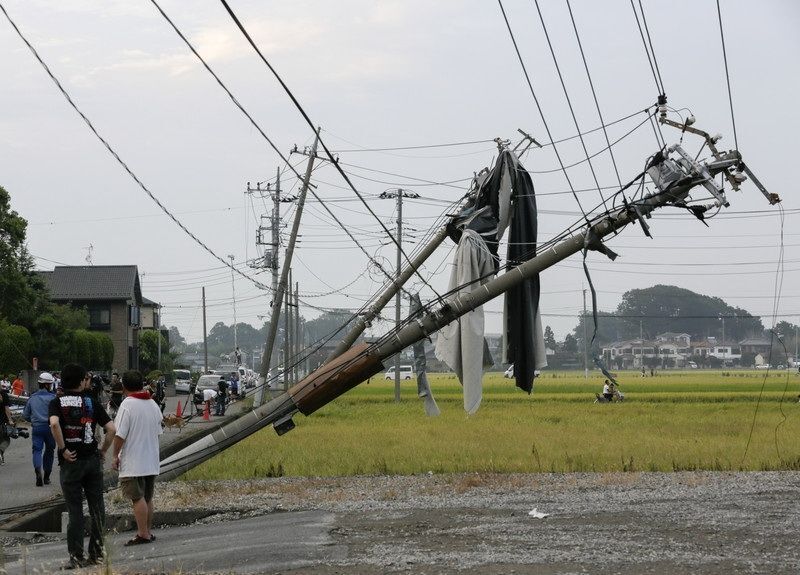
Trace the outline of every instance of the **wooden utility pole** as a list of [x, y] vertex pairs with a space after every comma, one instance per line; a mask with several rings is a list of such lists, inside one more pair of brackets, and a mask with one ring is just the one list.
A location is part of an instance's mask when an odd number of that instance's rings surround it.
[[[281, 304], [285, 293], [288, 276], [288, 271], [291, 264], [307, 192], [309, 185], [319, 138], [319, 127], [316, 136], [309, 159], [303, 183], [298, 197], [296, 210], [290, 237], [286, 252], [280, 280], [277, 288], [277, 292], [273, 294], [272, 318], [279, 317]], [[269, 372], [273, 346], [277, 332], [277, 321], [273, 320], [270, 324], [270, 328], [267, 337], [265, 352], [262, 358], [259, 382], [254, 401], [254, 407], [262, 405], [264, 386], [269, 377]]]
[[202, 305], [203, 327], [204, 360], [204, 373], [208, 373], [208, 354], [207, 337], [206, 314], [206, 307], [205, 288], [203, 285], [202, 290]]

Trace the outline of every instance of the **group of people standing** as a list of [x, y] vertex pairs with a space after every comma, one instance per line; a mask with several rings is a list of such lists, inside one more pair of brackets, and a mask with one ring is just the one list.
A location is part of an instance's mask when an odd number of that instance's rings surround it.
[[[109, 449], [113, 448], [112, 468], [119, 472], [119, 482], [123, 495], [131, 502], [138, 533], [124, 545], [139, 545], [153, 542], [156, 536], [152, 532], [154, 486], [160, 463], [158, 437], [162, 432], [162, 413], [158, 405], [144, 388], [144, 379], [138, 371], [129, 371], [116, 379], [120, 389], [112, 389], [110, 405], [116, 413], [113, 421], [93, 385], [92, 376], [78, 364], [68, 364], [61, 370], [61, 389], [54, 393], [55, 378], [47, 372], [38, 375], [38, 391], [32, 394], [23, 411], [23, 417], [32, 423], [33, 463], [37, 486], [49, 485], [56, 455], [60, 468], [60, 483], [68, 511], [67, 544], [69, 560], [64, 568], [71, 569], [100, 563], [104, 556], [103, 538], [105, 527], [103, 464]], [[83, 505], [84, 497], [88, 505], [90, 521], [88, 555], [84, 551], [84, 527]], [[3, 397], [3, 419], [11, 420], [6, 397]], [[98, 427], [103, 431], [102, 443], [98, 442]], [[120, 401], [115, 402], [115, 390]]]

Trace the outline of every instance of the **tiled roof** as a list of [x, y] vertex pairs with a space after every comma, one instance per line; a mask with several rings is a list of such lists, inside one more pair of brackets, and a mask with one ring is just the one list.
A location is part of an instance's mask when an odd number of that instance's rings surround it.
[[141, 302], [142, 298], [137, 266], [133, 265], [120, 265], [118, 266], [56, 266], [52, 272], [39, 272], [51, 294], [51, 299], [55, 301], [90, 300], [130, 300]]

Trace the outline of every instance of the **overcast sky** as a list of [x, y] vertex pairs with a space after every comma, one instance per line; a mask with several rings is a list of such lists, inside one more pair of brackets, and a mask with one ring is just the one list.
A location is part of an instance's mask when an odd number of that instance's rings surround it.
[[[395, 229], [395, 201], [376, 198], [382, 191], [401, 187], [423, 196], [403, 204], [409, 254], [466, 187], [473, 173], [490, 164], [497, 153], [492, 138], [518, 139], [518, 127], [549, 141], [496, 1], [324, 1], [263, 2], [231, 0], [234, 11], [317, 125], [330, 149], [348, 150], [477, 142], [473, 144], [394, 151], [341, 151], [342, 165], [385, 226]], [[245, 195], [247, 182], [269, 181], [283, 164], [148, 0], [5, 0], [1, 2], [92, 122], [146, 186], [209, 248], [258, 280], [269, 284], [269, 276], [246, 265], [264, 249], [255, 246], [255, 228], [269, 201]], [[71, 108], [5, 19], [0, 17], [0, 107], [0, 184], [11, 193], [13, 208], [29, 221], [28, 244], [40, 270], [60, 264], [83, 265], [89, 252], [94, 265], [133, 264], [139, 267], [145, 296], [163, 304], [163, 323], [177, 326], [190, 342], [202, 339], [200, 290], [207, 285], [208, 323], [233, 321], [231, 273], [162, 213], [110, 155]], [[651, 219], [652, 241], [632, 226], [609, 243], [622, 256], [614, 263], [592, 253], [590, 264], [601, 310], [613, 310], [626, 290], [664, 283], [720, 297], [755, 314], [772, 314], [782, 221], [750, 182], [728, 196], [732, 206], [705, 226], [682, 211], [666, 210]], [[800, 38], [800, 4], [793, 1], [721, 1], [740, 152], [765, 185], [785, 200], [785, 268], [778, 318], [797, 323], [800, 309], [796, 184]], [[672, 108], [691, 108], [699, 128], [724, 135], [720, 148], [734, 147], [715, 1], [646, 2], [644, 7], [662, 79]], [[163, 0], [162, 7], [281, 150], [311, 144], [313, 134], [273, 76], [242, 37], [219, 2]], [[654, 103], [657, 92], [629, 1], [572, 0], [572, 8], [606, 123], [632, 114]], [[315, 201], [306, 210], [294, 273], [304, 303], [324, 308], [360, 306], [382, 283], [363, 255]], [[504, 0], [504, 5], [553, 139], [577, 134], [533, 0]], [[539, 0], [581, 131], [600, 126], [565, 1]], [[540, 241], [552, 238], [581, 215], [558, 166], [551, 146], [525, 154], [523, 163], [533, 176], [538, 196]], [[375, 220], [331, 167], [323, 164], [313, 174], [320, 195], [369, 252], [393, 270], [395, 254]], [[542, 274], [542, 312], [560, 340], [576, 324], [585, 284], [579, 258], [574, 257]], [[658, 145], [647, 122], [613, 148], [623, 183], [637, 174]], [[257, 325], [268, 312], [269, 296], [242, 277], [236, 277], [237, 319]], [[422, 270], [438, 292], [447, 286], [453, 247], [448, 241]], [[617, 185], [609, 154], [602, 153], [592, 162], [601, 187]], [[576, 190], [595, 186], [586, 161], [568, 170]], [[557, 146], [566, 165], [586, 160], [578, 139]], [[642, 113], [608, 128], [615, 141], [646, 118]], [[489, 331], [499, 332], [501, 304], [487, 305]], [[591, 154], [606, 146], [602, 131], [584, 138]], [[577, 193], [586, 210], [601, 202], [596, 189]], [[680, 131], [663, 128], [668, 143], [679, 141]], [[697, 152], [700, 141], [686, 135], [686, 149]], [[287, 191], [297, 183], [288, 172], [281, 183]], [[295, 154], [290, 160], [302, 171], [306, 159]], [[302, 313], [311, 319], [320, 312], [304, 304]], [[434, 293], [416, 282], [426, 300]], [[284, 204], [284, 216], [293, 214], [293, 204]], [[390, 324], [376, 324], [378, 334]]]

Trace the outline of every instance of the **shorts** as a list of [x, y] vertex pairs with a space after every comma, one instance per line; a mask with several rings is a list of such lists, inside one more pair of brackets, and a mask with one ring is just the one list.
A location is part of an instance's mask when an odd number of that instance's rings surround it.
[[125, 497], [134, 502], [142, 498], [148, 503], [152, 500], [154, 492], [156, 475], [150, 475], [152, 476], [131, 477], [120, 478], [119, 481], [122, 492]]

